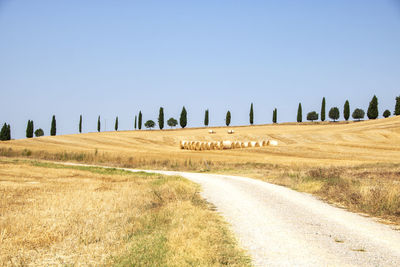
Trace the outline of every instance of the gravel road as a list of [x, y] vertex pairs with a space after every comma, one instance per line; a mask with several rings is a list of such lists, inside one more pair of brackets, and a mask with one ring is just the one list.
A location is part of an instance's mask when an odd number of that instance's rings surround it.
[[180, 175], [201, 185], [203, 189], [202, 196], [215, 205], [217, 209], [231, 225], [242, 247], [247, 249], [253, 260], [254, 265], [261, 266], [400, 266], [400, 232], [394, 230], [389, 226], [378, 223], [371, 219], [329, 205], [307, 194], [297, 192], [287, 188], [248, 178], [243, 177], [207, 174], [161, 171], [148, 171], [169, 175]]

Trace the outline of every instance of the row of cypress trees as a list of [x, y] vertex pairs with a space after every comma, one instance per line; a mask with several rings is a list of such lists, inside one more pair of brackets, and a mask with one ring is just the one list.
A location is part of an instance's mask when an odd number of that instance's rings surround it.
[[[378, 107], [378, 100], [375, 94], [370, 102], [368, 107], [367, 114], [368, 119], [374, 119], [378, 118], [379, 114]], [[338, 107], [332, 107], [328, 114], [331, 119], [335, 121], [340, 117], [340, 113]], [[343, 109], [343, 116], [346, 121], [348, 121], [350, 117], [350, 105], [348, 100], [346, 100]], [[352, 112], [352, 117], [359, 120], [364, 118], [365, 114], [364, 110], [360, 109], [361, 108], [357, 108]], [[325, 97], [323, 97], [321, 107], [321, 121], [325, 121], [326, 117], [325, 118], [326, 112], [326, 102]], [[310, 121], [318, 120], [318, 113], [314, 111], [307, 113], [307, 120], [312, 120]], [[396, 97], [396, 103], [395, 108], [394, 115], [400, 115], [400, 97]], [[297, 117], [297, 122], [302, 122], [302, 106], [300, 102], [298, 106]], [[385, 118], [389, 117], [391, 114], [390, 110], [386, 110], [382, 113]]]
[[[369, 104], [367, 112], [367, 117], [370, 119], [375, 119], [379, 116], [378, 107], [378, 100], [375, 94]], [[44, 134], [42, 129], [38, 129], [34, 132], [34, 124], [32, 120], [28, 120], [26, 131], [26, 138], [32, 138], [34, 133], [37, 136], [41, 136]], [[0, 133], [0, 140], [11, 140], [11, 130], [9, 124], [4, 123]], [[179, 124], [184, 129], [187, 125], [187, 112], [184, 106], [183, 107], [180, 116]], [[141, 111], [139, 111], [139, 115], [135, 116], [134, 125], [134, 129], [142, 129], [143, 119], [143, 115]], [[331, 119], [335, 121], [340, 117], [340, 110], [336, 107], [332, 107], [328, 114]], [[350, 119], [350, 105], [348, 100], [346, 100], [343, 107], [343, 116], [346, 121]], [[352, 117], [359, 120], [365, 117], [365, 111], [357, 107], [352, 113]], [[158, 121], [159, 129], [164, 129], [164, 108], [160, 107]], [[326, 121], [326, 100], [323, 96], [321, 107], [321, 121]], [[56, 133], [56, 119], [54, 114], [52, 117], [50, 135], [55, 137]], [[318, 113], [314, 111], [307, 113], [307, 120], [313, 121], [318, 119]], [[400, 115], [400, 95], [396, 99], [394, 115]], [[254, 122], [254, 114], [253, 103], [251, 103], [249, 115], [249, 121], [252, 126]], [[302, 114], [302, 106], [299, 102], [297, 114], [297, 122], [302, 122], [303, 115]], [[179, 123], [174, 118], [170, 118], [167, 122], [168, 126], [174, 127]], [[209, 110], [205, 109], [204, 125], [209, 126]], [[226, 116], [225, 122], [228, 127], [231, 121], [231, 113], [228, 109]], [[273, 123], [277, 123], [277, 110], [276, 107], [273, 111], [273, 117], [272, 119]], [[80, 115], [79, 124], [79, 133], [82, 133], [82, 115]], [[391, 114], [390, 110], [386, 110], [382, 113], [385, 118], [390, 116]], [[118, 131], [119, 124], [117, 115], [115, 122], [114, 130]], [[100, 133], [101, 125], [100, 116], [98, 116], [97, 129]], [[145, 123], [145, 126], [149, 126], [154, 127], [155, 123], [150, 120]]]

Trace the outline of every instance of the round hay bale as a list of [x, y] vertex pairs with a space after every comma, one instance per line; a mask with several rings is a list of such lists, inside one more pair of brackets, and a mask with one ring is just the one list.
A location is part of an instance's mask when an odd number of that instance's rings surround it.
[[195, 143], [195, 150], [201, 150], [201, 142], [197, 141]]
[[246, 146], [246, 142], [240, 142], [241, 144], [241, 148], [245, 148]]
[[235, 148], [241, 148], [241, 146], [242, 142], [238, 141], [236, 141], [235, 144]]
[[231, 141], [223, 141], [222, 143], [223, 149], [231, 149], [233, 144]]
[[223, 148], [222, 141], [217, 141], [216, 144], [216, 146], [218, 150], [222, 150]]
[[263, 139], [261, 147], [262, 146], [267, 146], [268, 145], [268, 141], [264, 140]]
[[193, 141], [191, 141], [189, 145], [189, 149], [191, 150], [195, 150], [195, 142]]
[[215, 149], [216, 150], [220, 150], [221, 145], [219, 141], [216, 141], [214, 145]]
[[261, 147], [262, 146], [262, 142], [261, 141], [257, 141], [255, 145], [255, 147]]
[[269, 140], [269, 145], [272, 146], [277, 146], [278, 145], [278, 141], [276, 140]]
[[200, 144], [201, 149], [199, 150], [207, 150], [207, 143], [205, 142], [201, 142], [201, 146]]
[[214, 148], [213, 142], [208, 142], [207, 145], [207, 149], [209, 150], [213, 150]]
[[190, 142], [186, 141], [184, 145], [184, 149], [188, 149], [186, 150], [190, 149]]

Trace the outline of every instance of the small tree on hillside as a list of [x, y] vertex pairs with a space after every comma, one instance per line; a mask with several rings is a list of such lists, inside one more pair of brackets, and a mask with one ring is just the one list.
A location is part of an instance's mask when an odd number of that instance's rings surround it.
[[180, 125], [183, 129], [184, 128], [187, 126], [187, 112], [184, 106], [183, 106], [180, 117]]
[[277, 123], [277, 110], [276, 107], [273, 111], [273, 123]]
[[367, 113], [367, 117], [370, 119], [376, 119], [378, 116], [378, 100], [376, 96], [374, 95], [369, 105]]
[[226, 126], [229, 126], [231, 121], [231, 115], [230, 111], [227, 111], [226, 116], [226, 121], [225, 119], [226, 123]]
[[387, 118], [391, 116], [391, 112], [389, 110], [385, 110], [383, 114], [384, 117]]
[[330, 117], [333, 121], [334, 119], [334, 122], [338, 119], [340, 115], [339, 110], [337, 107], [332, 107], [330, 110], [328, 116], [329, 114], [329, 119]]
[[118, 117], [117, 115], [115, 122], [115, 131], [118, 131]]
[[149, 120], [143, 125], [147, 128], [151, 128], [149, 129], [154, 128], [155, 124], [155, 122], [151, 120]]
[[205, 112], [204, 125], [207, 127], [209, 124], [209, 112], [208, 108]]
[[158, 124], [161, 131], [164, 127], [164, 111], [163, 107], [160, 107], [159, 111]]
[[394, 115], [398, 116], [399, 114], [400, 116], [400, 96], [398, 96], [397, 98], [396, 96], [396, 101]]
[[347, 122], [350, 116], [350, 107], [349, 102], [347, 99], [344, 105], [344, 110], [343, 112], [344, 118]]
[[176, 126], [178, 123], [179, 122], [175, 119], [171, 117], [172, 118], [169, 118], [167, 122], [168, 126], [172, 127], [171, 128]]
[[249, 116], [249, 120], [251, 125], [253, 125], [254, 121], [254, 114], [253, 107], [253, 103], [251, 103], [250, 111]]
[[97, 127], [97, 131], [100, 132], [101, 128], [101, 126], [100, 115], [98, 116]]
[[313, 112], [309, 112], [307, 115], [307, 120], [314, 122], [312, 121], [317, 120], [318, 120], [319, 115], [317, 115], [319, 114], [315, 112], [317, 111], [311, 111]]
[[79, 133], [82, 133], [82, 115], [80, 115], [79, 126]]
[[300, 102], [298, 106], [297, 117], [297, 122], [302, 122], [302, 106]]
[[363, 119], [365, 115], [365, 114], [364, 110], [357, 108], [353, 111], [352, 115], [353, 119], [360, 121], [360, 119]]
[[325, 98], [324, 96], [322, 100], [321, 111], [321, 121], [325, 121], [325, 113], [326, 115], [325, 109], [326, 103]]
[[36, 130], [35, 131], [35, 136], [38, 137], [43, 136], [44, 135], [44, 131], [40, 128]]
[[142, 126], [142, 114], [140, 110], [138, 120], [138, 129], [141, 130]]
[[53, 136], [57, 135], [56, 134], [56, 122], [55, 115], [53, 115], [51, 125], [50, 135]]

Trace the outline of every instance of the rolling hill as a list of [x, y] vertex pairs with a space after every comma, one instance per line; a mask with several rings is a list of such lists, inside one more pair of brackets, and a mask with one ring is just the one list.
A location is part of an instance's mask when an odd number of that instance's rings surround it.
[[[128, 131], [91, 133], [56, 136], [47, 136], [38, 138], [14, 140], [0, 143], [0, 148], [16, 151], [28, 150], [34, 153], [80, 153], [101, 155], [107, 157], [136, 160], [174, 160], [178, 161], [187, 160], [206, 160], [211, 162], [242, 163], [246, 162], [291, 165], [352, 165], [356, 164], [380, 162], [400, 163], [400, 117], [390, 117], [392, 118], [354, 122], [344, 122], [304, 123], [300, 124], [294, 123], [233, 127], [221, 127], [154, 130]], [[275, 138], [280, 144], [276, 147], [250, 148], [219, 151], [198, 151], [180, 150], [179, 145], [179, 140], [214, 141], [228, 140], [237, 141], [255, 141]], [[233, 129], [236, 134], [228, 134], [227, 129]], [[207, 133], [209, 129], [213, 129], [216, 133], [212, 134]]]

